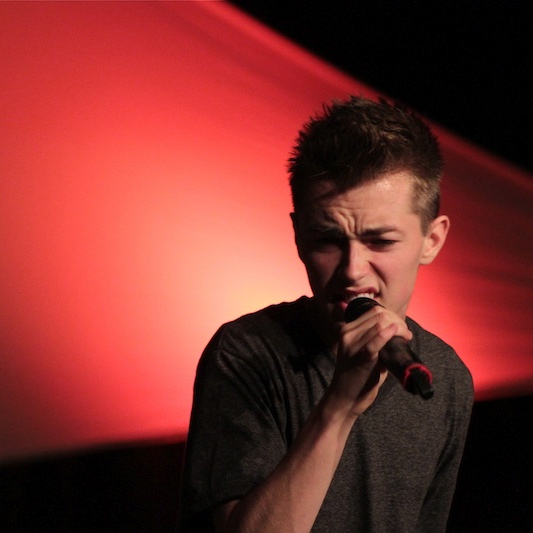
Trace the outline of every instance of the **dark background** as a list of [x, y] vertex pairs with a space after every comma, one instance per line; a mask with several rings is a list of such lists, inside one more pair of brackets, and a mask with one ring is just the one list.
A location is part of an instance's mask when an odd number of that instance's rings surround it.
[[[173, 533], [177, 524], [181, 463], [185, 447], [185, 442], [166, 443], [144, 443], [124, 444], [35, 459], [3, 466], [0, 470], [0, 531], [9, 533], [60, 532], [69, 533], [92, 532]], [[533, 448], [533, 396], [476, 402], [448, 526], [448, 533], [531, 533], [533, 529], [533, 468], [530, 455]]]
[[342, 0], [288, 1], [230, 0], [233, 4], [328, 62], [390, 97], [406, 104], [447, 129], [526, 170], [533, 172], [532, 136], [530, 132], [533, 52], [531, 29], [533, 18], [527, 0]]

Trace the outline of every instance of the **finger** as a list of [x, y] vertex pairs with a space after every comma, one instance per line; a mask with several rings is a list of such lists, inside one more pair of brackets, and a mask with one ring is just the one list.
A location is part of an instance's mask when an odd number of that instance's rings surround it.
[[363, 335], [366, 330], [369, 330], [379, 324], [382, 329], [384, 329], [391, 324], [397, 324], [398, 328], [395, 334], [404, 338], [408, 343], [412, 338], [412, 333], [408, 328], [406, 323], [399, 317], [395, 314], [381, 307], [374, 307], [367, 313], [355, 321], [345, 324], [341, 329], [341, 335], [351, 332], [355, 335]]
[[376, 358], [379, 351], [392, 337], [398, 333], [400, 326], [396, 323], [388, 323], [384, 326], [375, 316], [373, 320], [369, 320], [358, 327], [344, 330], [340, 340], [339, 349], [339, 355], [343, 356], [351, 357], [363, 351], [367, 352], [367, 359], [372, 360]]
[[398, 324], [394, 323], [382, 328], [379, 323], [368, 332], [373, 334], [368, 340], [366, 344], [366, 349], [372, 353], [378, 353], [386, 344], [391, 338], [398, 335], [399, 328]]

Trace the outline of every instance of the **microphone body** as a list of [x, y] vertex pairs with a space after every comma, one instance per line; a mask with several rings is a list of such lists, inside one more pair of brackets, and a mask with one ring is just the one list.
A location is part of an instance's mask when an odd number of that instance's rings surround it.
[[[395, 336], [388, 341], [379, 353], [379, 358], [382, 363], [388, 370], [402, 385], [407, 392], [420, 395], [425, 400], [430, 399], [433, 395], [432, 381], [433, 381], [431, 372], [427, 369], [419, 358], [410, 348], [405, 340], [399, 336]], [[345, 321], [350, 322], [355, 320], [364, 314], [373, 307], [381, 304], [370, 298], [364, 297], [360, 297], [350, 301], [345, 311]]]

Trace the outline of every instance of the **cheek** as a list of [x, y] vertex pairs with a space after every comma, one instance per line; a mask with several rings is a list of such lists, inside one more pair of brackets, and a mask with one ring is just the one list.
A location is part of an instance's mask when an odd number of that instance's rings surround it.
[[397, 292], [405, 295], [412, 292], [417, 276], [420, 264], [417, 254], [407, 254], [404, 256], [396, 257], [382, 263], [380, 273], [385, 283], [395, 288]]
[[419, 257], [414, 253], [407, 251], [403, 253], [379, 255], [373, 258], [372, 263], [373, 269], [386, 284], [392, 283], [400, 288], [403, 285], [410, 285], [412, 280], [416, 278], [419, 266]]
[[313, 252], [308, 254], [304, 259], [304, 261], [307, 271], [309, 279], [313, 282], [317, 283], [324, 284], [332, 277], [338, 266], [340, 259], [335, 253], [323, 253]]

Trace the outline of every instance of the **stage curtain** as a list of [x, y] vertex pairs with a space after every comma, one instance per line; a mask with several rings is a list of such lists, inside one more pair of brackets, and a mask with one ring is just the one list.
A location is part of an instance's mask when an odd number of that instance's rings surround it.
[[[152, 439], [177, 439], [187, 431], [195, 368], [202, 349], [220, 324], [271, 303], [291, 300], [309, 292], [304, 270], [295, 252], [289, 214], [291, 209], [285, 162], [300, 125], [325, 102], [352, 94], [377, 95], [375, 90], [342, 73], [223, 2], [1, 2], [0, 7], [1, 132], [0, 231], [0, 459], [4, 460], [113, 442]], [[532, 177], [435, 125], [447, 160], [443, 208], [453, 219], [448, 245], [434, 265], [424, 268], [409, 314], [454, 345], [474, 375], [477, 398], [528, 393], [533, 390], [532, 318]]]

